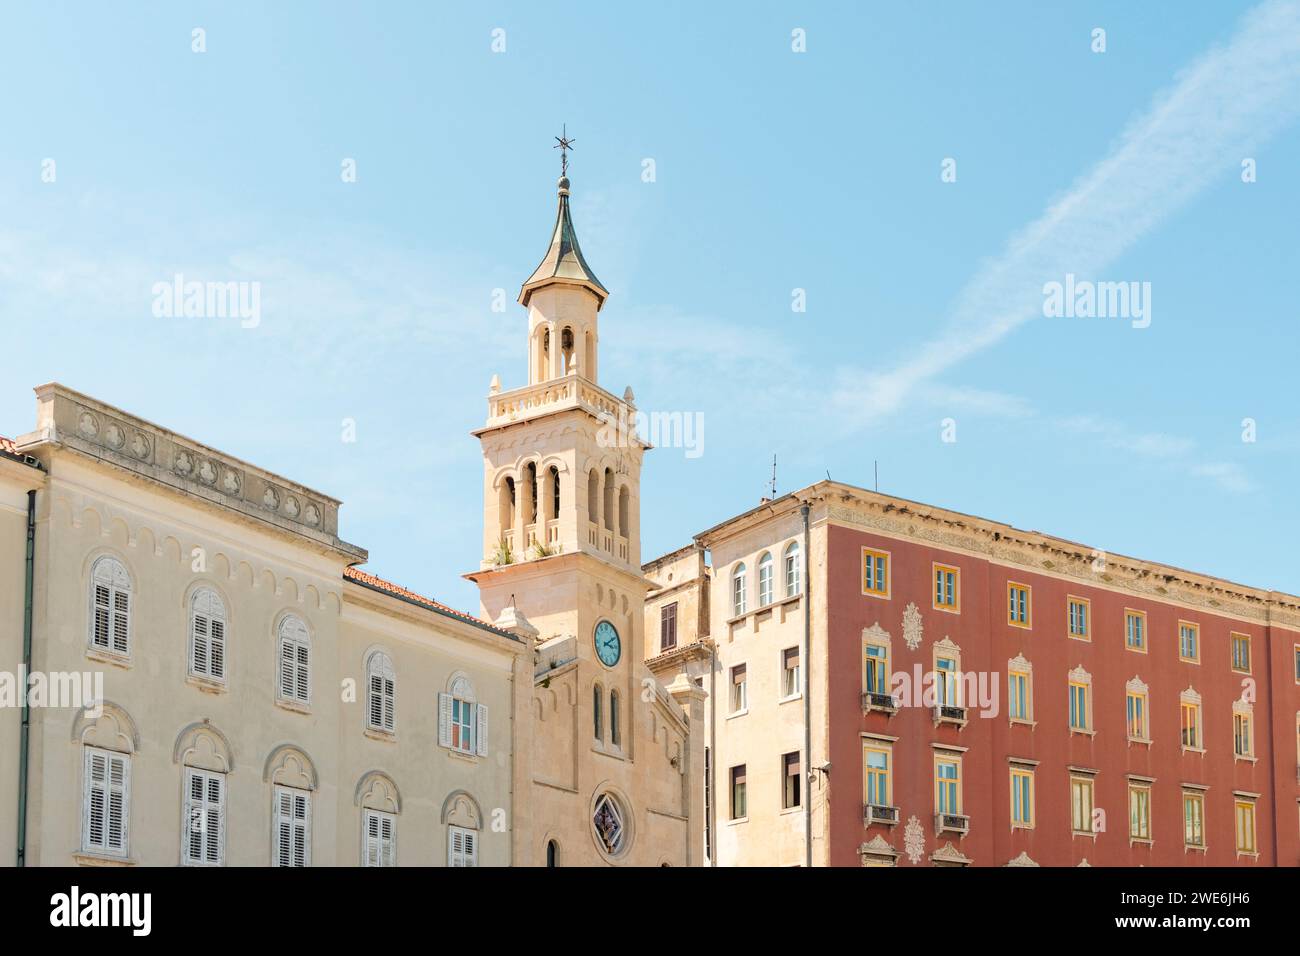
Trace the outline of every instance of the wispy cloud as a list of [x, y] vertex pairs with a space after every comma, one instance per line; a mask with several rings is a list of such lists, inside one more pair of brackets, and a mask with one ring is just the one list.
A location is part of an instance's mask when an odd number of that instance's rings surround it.
[[1243, 467], [1238, 464], [1229, 462], [1214, 462], [1195, 465], [1191, 470], [1193, 474], [1212, 480], [1224, 490], [1242, 494], [1251, 492], [1255, 489], [1255, 485], [1248, 477]]
[[958, 296], [944, 331], [900, 364], [866, 379], [869, 396], [839, 394], [874, 417], [895, 411], [917, 387], [998, 341], [1042, 312], [1042, 283], [1070, 274], [1092, 276], [1215, 179], [1239, 168], [1240, 160], [1300, 112], [1300, 3], [1279, 1], [1263, 3], [1247, 14], [1231, 41], [1196, 60], [1122, 134], [1108, 155], [1046, 209], [1042, 216], [1012, 237], [1004, 251], [977, 273]]

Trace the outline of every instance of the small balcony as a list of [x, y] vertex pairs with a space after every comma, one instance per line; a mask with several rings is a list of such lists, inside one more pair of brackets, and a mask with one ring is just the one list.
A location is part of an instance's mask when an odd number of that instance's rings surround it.
[[969, 831], [969, 816], [961, 814], [939, 813], [936, 817], [936, 834], [953, 833], [960, 835], [966, 835]]
[[933, 719], [936, 726], [944, 723], [953, 724], [960, 728], [965, 726], [968, 722], [967, 711], [966, 707], [947, 704], [939, 704], [934, 707]]
[[864, 713], [881, 712], [892, 715], [897, 712], [897, 703], [893, 696], [889, 694], [877, 693], [868, 691], [861, 695], [862, 708]]
[[891, 806], [865, 803], [863, 809], [864, 826], [870, 827], [874, 824], [893, 826], [899, 822], [899, 808]]

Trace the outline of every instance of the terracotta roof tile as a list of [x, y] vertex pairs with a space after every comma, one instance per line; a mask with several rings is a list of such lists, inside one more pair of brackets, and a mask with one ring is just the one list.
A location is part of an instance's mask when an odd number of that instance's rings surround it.
[[3, 436], [0, 436], [0, 451], [13, 455], [17, 454], [17, 449], [12, 440]]
[[354, 567], [347, 567], [344, 572], [345, 578], [374, 589], [382, 591], [479, 626], [484, 626], [509, 636], [514, 637], [496, 627], [490, 622], [473, 615], [460, 611], [406, 588]]

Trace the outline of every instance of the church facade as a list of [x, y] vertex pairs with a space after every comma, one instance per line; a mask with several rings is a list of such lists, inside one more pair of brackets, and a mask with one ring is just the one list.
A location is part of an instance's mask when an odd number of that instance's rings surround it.
[[597, 385], [597, 316], [608, 294], [583, 261], [569, 213], [567, 180], [562, 180], [553, 244], [519, 298], [528, 311], [528, 384], [510, 392], [493, 384], [482, 442], [485, 496], [483, 550], [469, 577], [481, 588], [480, 614], [466, 614], [359, 569], [368, 553], [338, 537], [340, 501], [58, 384], [38, 387], [36, 429], [0, 444], [0, 698], [0, 819], [0, 860], [21, 865], [165, 866], [690, 865], [701, 862], [703, 691], [685, 679], [660, 684], [643, 665], [644, 579], [640, 570], [638, 519], [641, 441], [605, 441], [602, 423], [632, 406]]

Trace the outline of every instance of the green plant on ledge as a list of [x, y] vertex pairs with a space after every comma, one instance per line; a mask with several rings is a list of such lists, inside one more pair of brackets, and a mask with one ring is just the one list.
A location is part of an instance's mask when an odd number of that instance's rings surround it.
[[539, 543], [534, 545], [534, 553], [537, 558], [543, 558], [552, 556], [559, 553], [561, 546], [557, 544], [554, 548], [549, 547], [544, 544]]
[[514, 563], [514, 556], [508, 541], [503, 537], [500, 541], [497, 549], [493, 557], [493, 564], [497, 566], [508, 565]]

